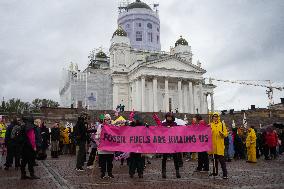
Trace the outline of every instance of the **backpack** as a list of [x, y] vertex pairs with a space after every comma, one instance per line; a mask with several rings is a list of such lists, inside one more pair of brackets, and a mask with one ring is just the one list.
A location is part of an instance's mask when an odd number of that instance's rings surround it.
[[24, 137], [24, 132], [23, 127], [19, 125], [15, 125], [12, 129], [11, 134], [11, 139], [15, 142], [17, 143], [21, 143], [23, 141]]

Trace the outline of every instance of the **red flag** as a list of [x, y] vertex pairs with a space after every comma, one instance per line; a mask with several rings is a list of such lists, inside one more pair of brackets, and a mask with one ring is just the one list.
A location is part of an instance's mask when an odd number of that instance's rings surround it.
[[154, 113], [153, 116], [153, 118], [158, 126], [162, 126], [162, 124], [158, 116], [156, 116], [158, 115]]

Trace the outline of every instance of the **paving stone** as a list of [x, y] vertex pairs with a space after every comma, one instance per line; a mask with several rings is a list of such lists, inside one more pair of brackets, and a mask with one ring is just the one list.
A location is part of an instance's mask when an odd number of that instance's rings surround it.
[[209, 177], [207, 173], [195, 173], [194, 171], [197, 165], [197, 161], [184, 161], [184, 165], [181, 169], [181, 179], [176, 179], [174, 165], [172, 160], [167, 162], [167, 179], [161, 178], [161, 159], [151, 159], [152, 164], [148, 164], [144, 172], [144, 178], [140, 180], [136, 174], [132, 180], [128, 174], [128, 166], [120, 166], [120, 162], [114, 161], [113, 173], [115, 177], [114, 179], [100, 179], [100, 171], [96, 166], [95, 170], [87, 170], [83, 172], [77, 172], [75, 169], [76, 156], [64, 155], [57, 159], [49, 158], [43, 162], [39, 161], [39, 166], [35, 167], [36, 174], [42, 178], [39, 180], [20, 180], [20, 171], [17, 171], [12, 168], [8, 171], [0, 170], [0, 189], [18, 189], [55, 189], [59, 188], [70, 189], [118, 189], [167, 189], [174, 188], [185, 189], [192, 188], [196, 189], [221, 188], [284, 188], [284, 155], [280, 156], [278, 159], [268, 161], [261, 159], [255, 164], [248, 164], [243, 160], [239, 160], [227, 163], [229, 177], [228, 181], [221, 178], [222, 172], [216, 178]]

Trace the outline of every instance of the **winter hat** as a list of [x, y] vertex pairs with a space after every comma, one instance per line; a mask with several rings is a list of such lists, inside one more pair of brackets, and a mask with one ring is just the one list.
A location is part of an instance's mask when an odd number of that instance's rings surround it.
[[104, 117], [104, 119], [108, 119], [111, 120], [111, 118], [110, 114], [105, 114]]
[[105, 119], [105, 115], [104, 114], [100, 114], [99, 116], [99, 120], [104, 120]]

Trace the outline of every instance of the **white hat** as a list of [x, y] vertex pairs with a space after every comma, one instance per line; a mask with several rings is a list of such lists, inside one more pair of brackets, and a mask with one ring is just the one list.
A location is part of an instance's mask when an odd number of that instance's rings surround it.
[[105, 114], [104, 119], [110, 119], [111, 121], [111, 117], [110, 114]]

